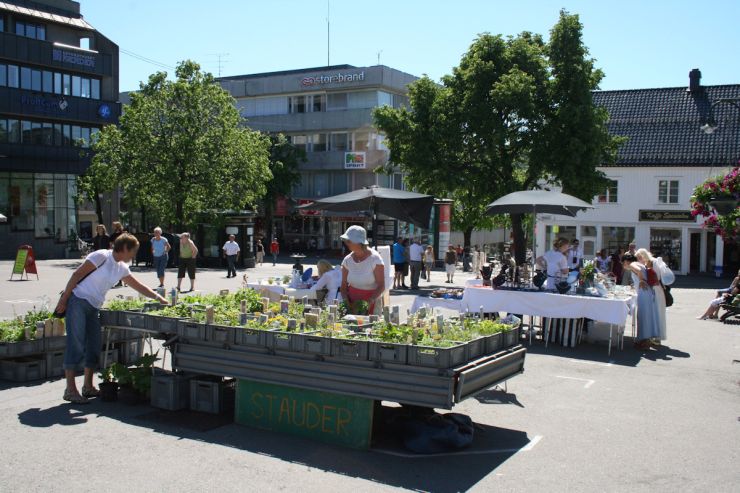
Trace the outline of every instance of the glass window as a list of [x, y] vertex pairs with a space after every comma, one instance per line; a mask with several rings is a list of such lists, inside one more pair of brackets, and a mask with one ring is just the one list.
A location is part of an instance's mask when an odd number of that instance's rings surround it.
[[7, 65], [8, 81], [8, 87], [19, 88], [19, 67], [14, 65]]
[[53, 237], [55, 232], [54, 223], [54, 186], [53, 175], [41, 175], [36, 175], [35, 182], [35, 195], [34, 199], [35, 205], [35, 235], [40, 238], [47, 237]]
[[32, 122], [31, 125], [32, 144], [38, 145], [42, 145], [43, 143], [42, 131], [42, 127], [41, 123], [37, 122]]
[[59, 146], [63, 145], [63, 128], [62, 124], [54, 124], [54, 144], [55, 146]]
[[63, 94], [66, 95], [70, 95], [71, 93], [71, 76], [68, 74], [63, 74]]
[[21, 139], [20, 122], [19, 120], [10, 119], [8, 122], [8, 143], [20, 143]]
[[349, 190], [348, 183], [349, 173], [345, 172], [333, 173], [332, 195], [335, 195], [348, 192]]
[[316, 173], [314, 176], [314, 191], [313, 195], [316, 197], [322, 197], [329, 196], [329, 183], [330, 181], [328, 173]]
[[351, 109], [370, 108], [377, 106], [378, 98], [376, 91], [361, 91], [357, 92], [352, 92], [348, 94], [348, 102], [347, 107]]
[[31, 38], [35, 39], [37, 34], [36, 29], [36, 25], [30, 23], [25, 25], [25, 36]]
[[81, 127], [79, 126], [73, 125], [71, 128], [72, 145], [78, 145], [81, 138]]
[[312, 100], [313, 98], [312, 105], [312, 112], [322, 112], [326, 110], [326, 95], [313, 95]]
[[[8, 142], [8, 121], [4, 119], [0, 119], [0, 143], [4, 143]], [[2, 207], [2, 204], [0, 204], [0, 207]]]
[[311, 136], [312, 146], [312, 152], [322, 152], [327, 151], [327, 134], [315, 134]]
[[42, 141], [43, 145], [47, 145], [51, 146], [54, 142], [53, 135], [53, 123], [42, 123]]
[[598, 203], [618, 203], [618, 180], [609, 180], [609, 184], [604, 192], [598, 196]]
[[31, 135], [31, 121], [21, 121], [21, 143], [25, 143], [29, 144], [32, 142]]
[[309, 196], [309, 181], [310, 175], [305, 172], [300, 172], [300, 181], [294, 186], [293, 191], [293, 195], [297, 197], [305, 197]]
[[0, 64], [0, 86], [6, 86], [7, 84], [7, 66], [4, 64]]
[[635, 237], [635, 228], [631, 227], [614, 227], [604, 226], [602, 229], [602, 241], [601, 248], [606, 248], [609, 254], [616, 253], [617, 248], [627, 249], [630, 242], [634, 241]]
[[100, 99], [100, 80], [98, 79], [91, 79], [91, 95], [92, 99]]
[[99, 128], [94, 127], [90, 129], [90, 145], [94, 144], [99, 136], [100, 130]]
[[90, 129], [86, 127], [82, 127], [84, 128], [81, 128], [81, 137], [83, 141], [82, 147], [89, 147], [90, 139]]
[[77, 96], [78, 98], [81, 94], [81, 77], [77, 76], [72, 76], [72, 96]]
[[662, 204], [677, 204], [679, 197], [679, 180], [659, 180], [658, 202]]
[[390, 93], [383, 91], [378, 91], [378, 105], [381, 106], [393, 106], [393, 95]]
[[331, 133], [331, 139], [330, 146], [332, 151], [345, 151], [349, 150], [348, 134], [346, 132], [342, 133]]
[[71, 126], [69, 125], [64, 125], [63, 128], [63, 145], [66, 146], [70, 146], [72, 143]]
[[25, 24], [21, 22], [16, 22], [16, 35], [25, 36]]
[[291, 140], [293, 145], [298, 149], [304, 152], [308, 151], [307, 150], [307, 137], [304, 135], [295, 135], [297, 136], [292, 136]]
[[353, 150], [360, 152], [369, 150], [370, 138], [370, 132], [354, 132], [354, 145]]
[[33, 91], [41, 91], [42, 87], [42, 74], [40, 70], [32, 70], [31, 72], [32, 78], [32, 82], [31, 87]]
[[289, 98], [289, 113], [305, 113], [307, 108], [306, 107], [306, 96], [293, 96]]
[[62, 74], [60, 73], [54, 73], [54, 93], [57, 94], [61, 94], [62, 92]]
[[32, 82], [31, 83], [32, 77], [31, 72], [31, 68], [21, 67], [20, 71], [21, 77], [21, 88], [24, 89], [30, 90]]
[[33, 181], [31, 173], [19, 173], [12, 175], [9, 190], [9, 210], [10, 214], [11, 230], [16, 231], [29, 231], [33, 229], [33, 216], [34, 198]]
[[327, 95], [327, 110], [346, 109], [347, 107], [347, 93], [331, 93]]
[[81, 97], [86, 98], [90, 98], [90, 79], [86, 78], [82, 78], [81, 81]]
[[[2, 15], [0, 15], [0, 32], [2, 32], [5, 30], [4, 27], [4, 19]], [[0, 206], [2, 206], [2, 203], [0, 203]]]
[[48, 93], [53, 93], [53, 73], [49, 71], [44, 71], [43, 74], [42, 87], [42, 91]]
[[45, 40], [46, 38], [45, 30], [45, 26], [41, 25], [37, 25], [36, 28], [36, 38], [40, 40]]

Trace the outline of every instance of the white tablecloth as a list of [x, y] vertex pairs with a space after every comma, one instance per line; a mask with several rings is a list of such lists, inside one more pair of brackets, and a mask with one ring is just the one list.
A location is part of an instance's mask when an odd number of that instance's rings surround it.
[[588, 297], [583, 296], [561, 295], [552, 293], [494, 290], [489, 287], [483, 288], [470, 287], [465, 289], [462, 302], [462, 309], [477, 312], [482, 305], [484, 313], [500, 312], [557, 318], [588, 318], [596, 321], [623, 326], [634, 302], [634, 297], [626, 299]]
[[414, 300], [410, 309], [411, 313], [416, 313], [422, 306], [428, 306], [431, 308], [441, 308], [461, 312], [462, 300], [456, 299], [452, 299], [436, 298], [417, 296]]
[[481, 279], [470, 278], [465, 281], [465, 285], [466, 289], [467, 287], [482, 286], [483, 284], [483, 280]]
[[306, 296], [310, 299], [316, 299], [316, 292], [309, 289], [294, 289], [281, 284], [266, 284], [248, 283], [248, 287], [257, 291], [262, 295], [269, 298], [272, 301], [279, 301], [282, 294], [286, 294], [294, 297], [299, 300]]

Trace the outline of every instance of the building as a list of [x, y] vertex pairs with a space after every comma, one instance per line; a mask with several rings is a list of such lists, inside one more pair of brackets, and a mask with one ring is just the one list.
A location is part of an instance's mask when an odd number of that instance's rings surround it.
[[[0, 2], [0, 212], [9, 218], [6, 224], [0, 224], [0, 258], [12, 257], [18, 245], [31, 244], [39, 257], [55, 258], [64, 257], [69, 240], [92, 235], [92, 217], [81, 223], [76, 202], [75, 178], [87, 168], [90, 158], [85, 150], [101, 127], [117, 121], [120, 111], [118, 100], [118, 46], [85, 21], [81, 15], [79, 3], [67, 0], [13, 0]], [[109, 216], [117, 215], [117, 211], [109, 211]]]
[[[696, 219], [691, 215], [690, 198], [695, 187], [710, 177], [726, 172], [740, 160], [740, 109], [732, 104], [723, 104], [728, 98], [740, 103], [740, 85], [701, 86], [701, 73], [696, 69], [691, 71], [689, 87], [604, 91], [594, 92], [594, 103], [605, 107], [610, 115], [608, 126], [611, 135], [628, 136], [628, 141], [620, 148], [615, 165], [600, 168], [611, 181], [610, 186], [594, 200], [595, 209], [580, 213], [575, 217], [538, 215], [537, 243], [539, 254], [547, 248], [555, 237], [579, 238], [584, 250], [584, 258], [592, 258], [603, 247], [611, 254], [618, 246], [625, 246], [634, 239], [639, 247], [644, 247], [663, 257], [676, 272], [683, 274], [691, 272], [736, 272], [738, 268], [738, 246], [725, 245], [720, 237], [702, 227], [701, 219]], [[718, 126], [711, 134], [702, 130], [702, 124], [714, 120]]]
[[[310, 211], [295, 211], [294, 206], [314, 200], [374, 185], [403, 189], [401, 174], [391, 176], [374, 173], [375, 169], [387, 163], [389, 153], [383, 142], [383, 137], [373, 126], [372, 112], [375, 107], [386, 105], [398, 107], [407, 103], [407, 87], [416, 77], [385, 66], [359, 67], [348, 65], [332, 66], [219, 78], [220, 84], [236, 98], [238, 108], [250, 127], [265, 132], [286, 134], [295, 146], [306, 152], [307, 160], [300, 165], [301, 182], [294, 189], [291, 199], [280, 200], [275, 208], [274, 231], [261, 231], [265, 235], [275, 234], [285, 243], [297, 250], [311, 249], [314, 241], [317, 249], [340, 248], [339, 236], [349, 224], [370, 225], [370, 218], [365, 216], [342, 216]], [[399, 232], [399, 222], [386, 218], [378, 222], [378, 238], [386, 243]]]

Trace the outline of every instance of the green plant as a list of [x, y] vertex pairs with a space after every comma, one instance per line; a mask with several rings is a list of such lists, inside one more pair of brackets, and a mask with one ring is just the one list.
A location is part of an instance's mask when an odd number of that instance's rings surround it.
[[101, 382], [108, 383], [115, 382], [116, 380], [113, 366], [120, 363], [115, 363], [105, 368], [101, 369], [98, 376]]
[[[710, 178], [696, 187], [690, 199], [692, 206], [692, 216], [704, 216], [704, 227], [712, 229], [727, 242], [736, 242], [740, 233], [740, 207], [736, 206], [740, 198], [740, 166], [735, 166], [728, 174]], [[727, 201], [735, 203], [735, 207], [728, 213], [720, 214], [712, 204], [718, 201]]]
[[25, 339], [25, 332], [24, 328], [16, 318], [12, 320], [4, 320], [0, 321], [0, 342], [7, 343], [20, 342]]
[[114, 299], [107, 302], [104, 306], [105, 309], [113, 311], [135, 311], [142, 310], [146, 302], [140, 299]]
[[134, 368], [130, 369], [132, 387], [141, 395], [149, 395], [151, 388], [151, 384], [152, 368], [155, 362], [159, 360], [158, 351], [153, 354], [145, 354], [140, 358], [137, 361]]
[[596, 273], [594, 262], [586, 262], [584, 266], [581, 270], [581, 277], [585, 280], [592, 282], [594, 281]]

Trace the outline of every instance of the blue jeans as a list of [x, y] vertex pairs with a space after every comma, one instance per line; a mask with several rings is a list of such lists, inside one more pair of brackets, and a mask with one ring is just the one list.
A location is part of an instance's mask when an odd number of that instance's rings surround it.
[[160, 256], [153, 256], [153, 263], [157, 273], [157, 277], [160, 278], [164, 277], [166, 268], [168, 261], [168, 254], [166, 253]]
[[98, 309], [94, 307], [87, 301], [72, 294], [67, 303], [66, 318], [65, 322], [66, 328], [66, 346], [63, 366], [65, 370], [78, 370], [82, 362], [86, 368], [97, 369], [99, 357], [101, 350], [101, 330]]

